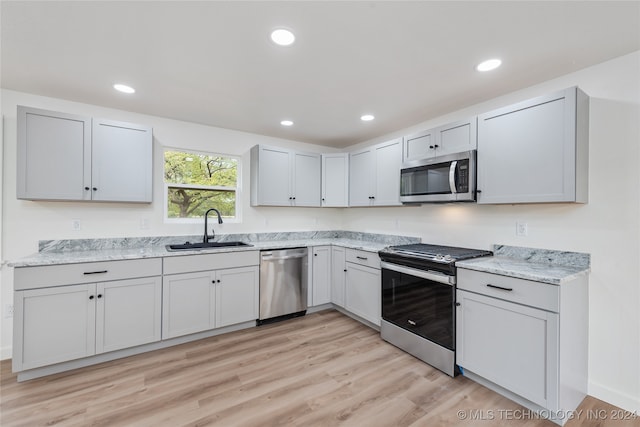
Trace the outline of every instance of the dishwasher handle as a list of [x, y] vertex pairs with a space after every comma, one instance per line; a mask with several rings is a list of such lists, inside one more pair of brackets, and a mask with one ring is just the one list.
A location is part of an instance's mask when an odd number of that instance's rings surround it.
[[308, 252], [306, 248], [300, 250], [284, 250], [279, 253], [274, 254], [274, 253], [270, 251], [261, 253], [261, 260], [283, 260], [292, 259], [303, 258], [308, 256]]

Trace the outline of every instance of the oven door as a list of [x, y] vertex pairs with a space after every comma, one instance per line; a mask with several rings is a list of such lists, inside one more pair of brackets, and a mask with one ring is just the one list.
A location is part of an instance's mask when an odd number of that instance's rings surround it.
[[386, 262], [382, 262], [382, 318], [387, 321], [399, 327], [414, 333], [448, 349], [454, 350], [454, 330], [455, 288], [451, 282], [452, 278], [441, 273], [415, 269]]

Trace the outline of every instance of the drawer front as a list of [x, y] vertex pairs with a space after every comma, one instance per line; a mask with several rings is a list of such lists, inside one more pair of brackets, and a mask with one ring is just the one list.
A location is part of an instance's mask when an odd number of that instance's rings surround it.
[[559, 312], [559, 286], [538, 282], [483, 272], [458, 268], [457, 273], [457, 288], [533, 307], [555, 312]]
[[346, 249], [346, 261], [349, 262], [378, 269], [380, 269], [380, 259], [377, 253], [360, 250], [352, 249]]
[[259, 251], [239, 251], [237, 252], [213, 253], [193, 255], [178, 256], [168, 257], [164, 258], [163, 269], [163, 274], [173, 274], [221, 269], [242, 267], [259, 265]]
[[162, 258], [148, 258], [146, 259], [126, 260], [71, 264], [15, 268], [14, 275], [14, 286], [15, 290], [33, 289], [56, 286], [100, 282], [143, 277], [158, 276], [162, 274]]

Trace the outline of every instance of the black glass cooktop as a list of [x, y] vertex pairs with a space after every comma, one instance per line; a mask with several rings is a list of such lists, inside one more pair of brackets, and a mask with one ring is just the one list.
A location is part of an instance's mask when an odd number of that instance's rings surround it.
[[424, 244], [410, 244], [404, 245], [390, 246], [379, 252], [382, 261], [399, 264], [421, 269], [434, 269], [451, 275], [455, 275], [455, 262], [457, 261], [492, 255], [492, 251], [438, 245]]

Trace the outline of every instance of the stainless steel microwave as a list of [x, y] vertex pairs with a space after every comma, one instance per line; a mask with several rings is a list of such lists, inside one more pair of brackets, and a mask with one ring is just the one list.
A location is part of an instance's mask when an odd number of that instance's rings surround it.
[[405, 203], [450, 202], [464, 201], [471, 202], [476, 200], [476, 150], [462, 152], [403, 163], [401, 170], [400, 183], [400, 202]]

